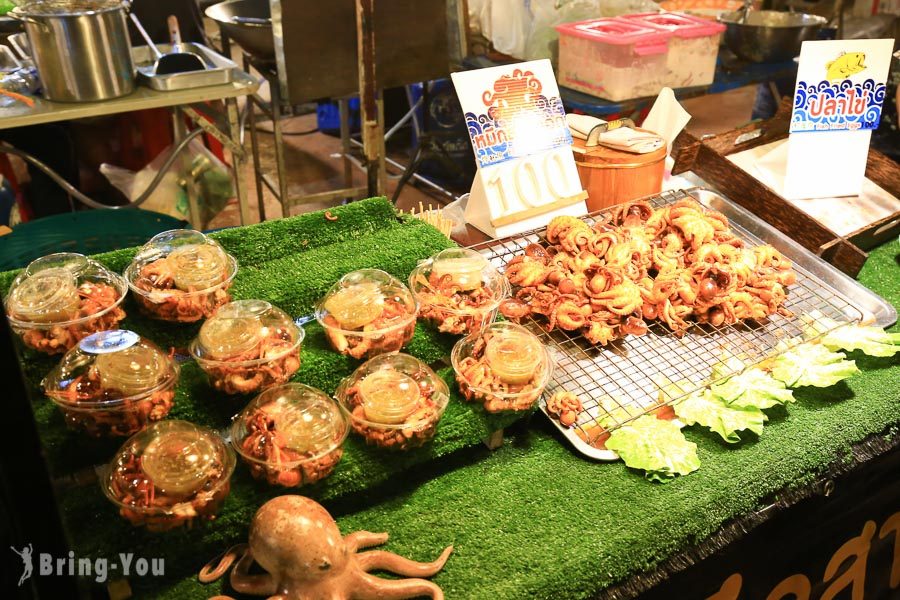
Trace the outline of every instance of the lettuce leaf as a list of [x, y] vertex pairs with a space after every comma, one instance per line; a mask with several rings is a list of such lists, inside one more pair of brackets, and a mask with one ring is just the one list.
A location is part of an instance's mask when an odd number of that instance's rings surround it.
[[619, 399], [609, 395], [603, 395], [598, 402], [602, 410], [598, 415], [596, 420], [602, 426], [607, 429], [614, 428], [621, 423], [628, 421], [644, 413], [645, 409], [637, 405], [632, 401], [627, 401]]
[[844, 350], [851, 351], [858, 350], [868, 355], [878, 357], [891, 357], [900, 351], [900, 332], [888, 333], [882, 328], [868, 326], [848, 325], [832, 330], [820, 339], [820, 343], [830, 350]]
[[853, 351], [858, 350], [868, 355], [878, 357], [891, 357], [900, 351], [900, 332], [888, 333], [883, 328], [853, 324], [844, 324], [824, 316], [815, 311], [808, 316], [809, 326], [806, 333], [812, 337], [826, 331], [828, 332], [819, 340], [822, 345], [833, 351], [840, 350]]
[[791, 349], [778, 356], [773, 360], [771, 373], [774, 378], [783, 382], [789, 387], [795, 388], [804, 386], [829, 387], [859, 372], [854, 360], [846, 360], [846, 356], [839, 352], [832, 352], [822, 344], [806, 343]]
[[781, 405], [795, 401], [792, 391], [786, 388], [785, 384], [759, 368], [752, 368], [712, 386], [711, 390], [713, 394], [730, 406], [736, 408], [751, 408], [766, 409], [776, 405]]
[[743, 430], [750, 430], [758, 435], [762, 434], [764, 424], [767, 419], [766, 415], [756, 406], [740, 407], [728, 405], [708, 389], [689, 396], [673, 406], [676, 415], [688, 425], [699, 424], [708, 428], [719, 435], [728, 443], [736, 443], [741, 439], [737, 432]]
[[666, 482], [678, 475], [686, 475], [698, 469], [700, 465], [695, 444], [686, 440], [679, 427], [670, 421], [661, 420], [649, 415], [645, 415], [627, 424], [612, 431], [605, 444], [607, 448], [618, 453], [628, 467], [646, 471], [645, 475], [650, 481]]

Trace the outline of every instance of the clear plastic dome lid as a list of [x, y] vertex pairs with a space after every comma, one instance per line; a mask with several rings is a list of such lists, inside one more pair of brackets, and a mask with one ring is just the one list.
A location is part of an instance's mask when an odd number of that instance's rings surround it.
[[[333, 285], [317, 307], [316, 313], [317, 319], [321, 322], [328, 316], [332, 317], [343, 330], [357, 330], [374, 323], [378, 323], [375, 329], [387, 329], [406, 322], [411, 318], [415, 319], [417, 304], [411, 292], [400, 280], [381, 270], [373, 269], [362, 269], [345, 275]], [[393, 306], [390, 311], [387, 306], [390, 302]]]
[[467, 248], [451, 248], [442, 251], [423, 261], [414, 269], [409, 278], [410, 287], [417, 296], [426, 291], [450, 290], [464, 292], [470, 292], [480, 289], [484, 290], [487, 298], [494, 300], [498, 303], [509, 294], [509, 285], [504, 275], [497, 270], [482, 254]]
[[114, 471], [119, 465], [129, 464], [136, 460], [140, 465], [145, 479], [162, 493], [173, 498], [187, 499], [201, 492], [210, 492], [211, 482], [226, 481], [233, 470], [235, 462], [233, 455], [220, 436], [211, 430], [185, 421], [170, 420], [155, 423], [130, 438], [118, 451], [111, 463]]
[[[14, 280], [5, 299], [6, 311], [12, 323], [22, 326], [56, 324], [74, 321], [81, 317], [81, 298], [79, 289], [83, 286], [102, 284], [111, 286], [119, 299], [110, 309], [120, 303], [126, 291], [123, 279], [99, 263], [83, 255], [75, 253], [56, 253], [37, 259], [28, 265]], [[88, 317], [94, 318], [107, 311], [91, 312]]]
[[138, 399], [173, 384], [178, 376], [178, 367], [174, 360], [153, 343], [128, 330], [111, 330], [91, 334], [66, 353], [61, 361], [44, 379], [42, 383], [45, 393], [60, 403], [83, 409], [97, 408], [102, 409], [114, 407], [130, 400]]
[[537, 369], [544, 359], [545, 353], [542, 345], [539, 339], [527, 330], [506, 327], [495, 329], [485, 346], [484, 355], [488, 365], [491, 369], [504, 383], [513, 384], [521, 384], [526, 383], [532, 379]]
[[296, 349], [304, 337], [304, 332], [285, 312], [265, 301], [259, 300], [242, 300], [229, 303], [221, 307], [214, 316], [204, 322], [197, 337], [191, 344], [191, 353], [197, 358], [214, 361], [274, 359]]
[[[150, 239], [138, 252], [126, 271], [126, 277], [134, 289], [135, 284], [148, 283], [150, 287], [171, 287], [186, 292], [202, 292], [216, 287], [232, 279], [238, 270], [236, 260], [230, 255], [214, 240], [198, 231], [181, 229], [163, 232]], [[154, 265], [151, 274], [142, 271], [150, 264]], [[139, 291], [145, 292], [144, 285], [138, 285]]]
[[336, 402], [320, 390], [298, 383], [289, 383], [267, 389], [249, 403], [247, 407], [233, 419], [232, 440], [240, 453], [251, 460], [259, 460], [245, 455], [240, 444], [248, 436], [248, 425], [259, 419], [265, 421], [265, 429], [275, 432], [281, 449], [291, 450], [306, 455], [305, 460], [325, 455], [341, 445], [346, 437], [349, 429], [347, 417], [341, 412]]
[[445, 382], [427, 365], [410, 355], [400, 353], [377, 356], [365, 363], [339, 385], [337, 398], [351, 415], [357, 406], [361, 406], [366, 422], [376, 426], [408, 426], [416, 423], [410, 419], [421, 407], [423, 400], [430, 400], [441, 414], [449, 400], [449, 389]]

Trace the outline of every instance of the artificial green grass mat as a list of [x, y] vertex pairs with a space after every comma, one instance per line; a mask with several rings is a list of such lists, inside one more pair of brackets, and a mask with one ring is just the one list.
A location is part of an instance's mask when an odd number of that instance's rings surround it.
[[[239, 270], [230, 291], [235, 299], [266, 299], [295, 317], [310, 316], [315, 304], [341, 275], [358, 268], [379, 267], [405, 281], [418, 261], [454, 244], [432, 227], [419, 220], [399, 217], [388, 200], [376, 198], [333, 209], [337, 221], [326, 220], [321, 212], [212, 234], [239, 261]], [[216, 552], [220, 546], [245, 535], [246, 524], [262, 502], [285, 491], [253, 480], [241, 463], [237, 468], [231, 494], [216, 522], [190, 532], [149, 534], [128, 525], [105, 498], [97, 485], [79, 486], [80, 477], [68, 477], [108, 461], [124, 439], [93, 439], [66, 429], [61, 413], [39, 390], [40, 380], [60, 359], [25, 350], [21, 364], [33, 401], [33, 410], [52, 475], [63, 483], [58, 499], [72, 545], [79, 556], [113, 556], [129, 550], [140, 556], [168, 556], [170, 573], [193, 570], [193, 558]], [[479, 406], [466, 403], [456, 394], [451, 368], [439, 370], [454, 392], [434, 438], [427, 446], [404, 453], [369, 448], [352, 433], [345, 445], [345, 453], [334, 474], [303, 492], [323, 500], [360, 492], [400, 477], [411, 467], [479, 444], [493, 432], [516, 421], [523, 415], [489, 415]], [[175, 404], [169, 416], [224, 431], [250, 398], [246, 396], [229, 397], [212, 390], [196, 362], [182, 362]], [[320, 326], [314, 321], [305, 323], [306, 336], [301, 351], [301, 369], [291, 378], [331, 393], [361, 362], [332, 351]], [[166, 323], [143, 317], [129, 298], [124, 305], [128, 315], [121, 325], [153, 340], [163, 348], [184, 349], [199, 330], [199, 324]], [[418, 324], [414, 337], [405, 350], [431, 365], [448, 356], [455, 339]], [[123, 249], [94, 257], [118, 273], [124, 270], [137, 249]], [[0, 289], [5, 293], [17, 272], [0, 273]]]
[[[414, 478], [361, 509], [348, 509], [346, 503], [329, 503], [344, 534], [360, 529], [391, 532], [385, 548], [419, 560], [432, 560], [446, 544], [456, 547], [443, 571], [432, 579], [443, 588], [448, 599], [528, 599], [588, 598], [607, 587], [651, 568], [705, 539], [730, 520], [758, 509], [781, 491], [809, 483], [836, 461], [848, 460], [851, 446], [874, 434], [896, 436], [900, 417], [900, 359], [873, 359], [854, 352], [862, 373], [831, 389], [798, 389], [796, 404], [771, 412], [763, 436], [730, 447], [702, 428], [687, 428], [686, 437], [697, 444], [702, 463], [700, 471], [667, 484], [652, 484], [620, 463], [595, 463], [579, 457], [539, 418], [531, 422], [540, 424], [510, 438], [499, 451], [449, 458], [454, 468], [441, 472], [418, 469]], [[900, 274], [898, 248], [891, 243], [873, 251], [860, 277], [861, 282], [900, 307]], [[201, 599], [230, 589], [223, 581], [205, 587], [189, 576], [175, 583], [146, 580], [133, 582], [141, 598]], [[204, 562], [197, 557], [196, 569]]]

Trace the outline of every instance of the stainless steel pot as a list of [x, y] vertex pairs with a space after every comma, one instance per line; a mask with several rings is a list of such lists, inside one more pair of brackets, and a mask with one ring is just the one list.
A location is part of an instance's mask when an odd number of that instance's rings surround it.
[[44, 97], [50, 100], [64, 102], [87, 102], [104, 100], [130, 94], [135, 86], [135, 71], [125, 17], [129, 5], [125, 2], [85, 0], [67, 1], [52, 0], [48, 2], [32, 2], [12, 10], [9, 15], [24, 21], [32, 53], [42, 84]]
[[752, 62], [780, 62], [789, 61], [799, 54], [803, 41], [816, 39], [818, 32], [827, 22], [824, 17], [809, 14], [782, 12], [765, 10], [748, 12], [746, 20], [742, 20], [741, 10], [720, 16], [719, 20], [726, 25], [725, 40], [727, 46], [739, 57]]

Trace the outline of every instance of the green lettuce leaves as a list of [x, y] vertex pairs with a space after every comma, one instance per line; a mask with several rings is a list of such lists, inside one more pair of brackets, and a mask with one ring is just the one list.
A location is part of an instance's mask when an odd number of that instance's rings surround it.
[[867, 326], [846, 325], [833, 330], [820, 339], [820, 343], [830, 350], [840, 350], [853, 351], [858, 350], [868, 355], [878, 357], [891, 357], [900, 351], [900, 332], [888, 333], [882, 328]]
[[648, 480], [667, 483], [677, 475], [686, 475], [698, 469], [700, 465], [696, 444], [688, 441], [677, 426], [670, 421], [662, 420], [650, 415], [646, 415], [612, 431], [605, 444], [607, 448], [616, 452], [628, 467], [644, 470]]
[[752, 368], [711, 386], [712, 393], [726, 404], [737, 409], [753, 408], [764, 409], [796, 401], [792, 391], [786, 387], [785, 383], [776, 379], [766, 372], [758, 368]]
[[843, 353], [831, 351], [822, 344], [807, 343], [788, 350], [778, 356], [773, 360], [771, 373], [774, 378], [793, 388], [806, 386], [829, 387], [859, 372], [854, 360], [847, 360]]
[[708, 428], [719, 435], [724, 440], [729, 443], [736, 443], [741, 439], [737, 432], [747, 430], [761, 435], [767, 418], [760, 408], [755, 406], [740, 407], [727, 404], [709, 388], [691, 395], [673, 405], [676, 416], [688, 425], [698, 424]]
[[891, 357], [900, 351], [900, 332], [888, 333], [883, 328], [851, 324], [844, 324], [824, 316], [817, 312], [813, 312], [807, 318], [809, 326], [806, 333], [811, 337], [827, 332], [819, 341], [822, 345], [831, 350], [861, 351], [868, 355], [878, 357]]

